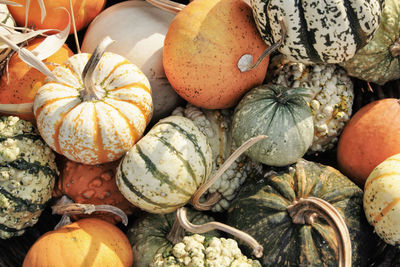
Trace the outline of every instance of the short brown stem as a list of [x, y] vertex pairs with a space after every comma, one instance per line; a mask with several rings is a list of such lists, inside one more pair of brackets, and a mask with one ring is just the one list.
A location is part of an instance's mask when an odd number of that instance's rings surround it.
[[264, 135], [261, 135], [256, 137], [251, 138], [244, 143], [230, 155], [230, 156], [212, 177], [206, 181], [203, 185], [200, 186], [194, 194], [191, 200], [191, 204], [198, 210], [204, 211], [209, 210], [218, 202], [221, 197], [220, 193], [212, 194], [205, 202], [201, 203], [199, 201], [201, 197], [215, 182], [232, 164], [239, 157], [248, 149], [253, 145], [259, 141], [268, 137]]
[[320, 217], [323, 219], [334, 229], [338, 243], [338, 267], [350, 267], [352, 264], [352, 260], [351, 241], [347, 226], [344, 220], [338, 211], [329, 203], [319, 198], [309, 197], [300, 199], [296, 201], [287, 208], [289, 214], [292, 218], [293, 223], [298, 224], [313, 224], [316, 217]]
[[400, 37], [396, 42], [389, 47], [389, 51], [390, 51], [392, 56], [394, 57], [398, 57], [400, 54]]
[[185, 235], [185, 230], [181, 225], [176, 215], [176, 217], [174, 223], [170, 231], [167, 235], [166, 238], [174, 245], [180, 242], [181, 242]]
[[210, 222], [200, 225], [195, 225], [189, 222], [186, 215], [186, 208], [181, 208], [177, 210], [177, 219], [182, 227], [188, 232], [200, 234], [208, 232], [214, 230], [219, 230], [230, 234], [243, 241], [249, 245], [253, 249], [253, 253], [256, 257], [260, 258], [263, 253], [263, 247], [251, 236], [244, 232], [230, 226], [217, 222]]

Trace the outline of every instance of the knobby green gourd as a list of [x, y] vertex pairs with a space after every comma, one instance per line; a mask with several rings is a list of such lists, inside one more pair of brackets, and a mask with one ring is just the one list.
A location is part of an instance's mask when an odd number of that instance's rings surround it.
[[17, 117], [0, 117], [0, 238], [4, 239], [23, 234], [25, 228], [32, 226], [37, 222], [42, 211], [45, 207], [46, 202], [51, 198], [51, 193], [54, 187], [55, 179], [58, 175], [58, 171], [54, 160], [55, 156], [51, 149], [47, 146], [31, 123], [20, 119]]
[[229, 208], [227, 223], [253, 236], [264, 248], [264, 255], [260, 262], [264, 266], [338, 266], [338, 246], [344, 248], [342, 242], [338, 242], [333, 228], [323, 215], [331, 212], [315, 211], [309, 202], [318, 200], [330, 204], [348, 230], [348, 244], [351, 239], [351, 248], [345, 249], [345, 253], [351, 253], [347, 260], [355, 266], [366, 266], [368, 259], [374, 248], [373, 233], [364, 216], [362, 203], [363, 199], [363, 191], [338, 171], [330, 167], [300, 159], [296, 164], [276, 172], [272, 171], [268, 172], [262, 177], [246, 182]]
[[291, 89], [279, 85], [267, 84], [255, 88], [245, 95], [236, 107], [232, 125], [232, 134], [236, 145], [240, 145], [250, 138], [260, 135], [265, 135], [269, 137], [249, 149], [245, 153], [252, 159], [271, 166], [284, 166], [295, 162], [304, 155], [311, 145], [313, 140], [314, 130], [312, 113], [306, 102], [303, 98], [305, 94], [305, 89], [297, 88]]
[[319, 1], [315, 0], [299, 1], [275, 0], [251, 0], [251, 5], [253, 9], [253, 14], [259, 31], [263, 39], [269, 45], [276, 43], [281, 39], [281, 27], [279, 21], [280, 16], [283, 20], [283, 23], [286, 25], [287, 35], [279, 51], [293, 61], [308, 63], [335, 63], [342, 62], [351, 58], [357, 51], [367, 44], [372, 37], [379, 24], [379, 18], [381, 11], [380, 0], [335, 0]]
[[128, 152], [122, 160], [117, 170], [116, 179], [117, 184], [122, 194], [134, 205], [146, 211], [153, 213], [169, 213], [185, 205], [190, 199], [199, 186], [202, 185], [209, 176], [212, 170], [212, 151], [206, 137], [191, 120], [184, 117], [175, 116], [171, 116], [161, 120], [140, 140]]
[[397, 0], [386, 0], [385, 5], [380, 18], [380, 24], [371, 41], [363, 48], [356, 53], [354, 57], [341, 64], [346, 70], [348, 74], [360, 79], [382, 85], [389, 81], [399, 79], [400, 77], [400, 2]]

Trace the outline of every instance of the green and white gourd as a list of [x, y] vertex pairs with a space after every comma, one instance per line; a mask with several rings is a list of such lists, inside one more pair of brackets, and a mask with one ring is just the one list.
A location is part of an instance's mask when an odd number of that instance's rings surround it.
[[[186, 107], [177, 107], [172, 113], [172, 115], [186, 117], [192, 120], [203, 134], [207, 136], [209, 142], [212, 150], [213, 158], [213, 169], [212, 173], [215, 173], [236, 148], [232, 138], [231, 130], [233, 113], [231, 109], [213, 110], [201, 109], [189, 103]], [[222, 212], [228, 209], [231, 201], [236, 195], [240, 187], [249, 176], [261, 170], [262, 166], [259, 162], [254, 161], [242, 154], [216, 181], [205, 193], [200, 200], [204, 201], [209, 194], [216, 192], [220, 193], [222, 198], [210, 209], [215, 212]]]
[[259, 261], [250, 259], [243, 255], [237, 243], [234, 239], [213, 237], [207, 237], [197, 234], [190, 236], [185, 236], [182, 241], [173, 246], [172, 251], [168, 254], [157, 253], [150, 267], [180, 267], [184, 266], [209, 267], [229, 266], [230, 267], [261, 267]]
[[321, 152], [332, 149], [338, 141], [338, 137], [352, 114], [352, 108], [354, 97], [354, 93], [353, 84], [350, 78], [343, 69], [333, 64], [320, 64], [306, 65], [302, 63], [291, 62], [284, 57], [278, 56], [273, 59], [271, 64], [276, 68], [274, 74], [273, 83], [292, 88], [300, 87], [309, 89], [310, 93], [310, 97], [304, 97], [311, 109], [313, 115], [314, 127], [314, 133], [313, 142], [308, 152], [310, 153], [317, 152]]
[[31, 123], [20, 119], [16, 117], [9, 116], [0, 118], [0, 238], [5, 239], [23, 234], [25, 228], [32, 226], [37, 222], [40, 215], [46, 204], [51, 197], [52, 192], [58, 172], [55, 161], [55, 156], [51, 149], [47, 146]]
[[381, 13], [381, 8], [380, 1], [376, 0], [330, 0], [322, 1], [314, 0], [298, 1], [276, 0], [251, 0], [251, 4], [256, 24], [261, 36], [268, 45], [276, 44], [281, 38], [281, 26], [278, 19], [282, 17], [287, 31], [287, 35], [279, 49], [281, 53], [289, 57], [290, 60], [305, 63], [338, 63], [350, 59], [357, 51], [366, 45], [379, 25], [379, 17]]
[[[5, 24], [3, 25], [8, 26], [12, 27], [16, 25], [8, 9], [6, 4], [0, 4], [0, 23]], [[0, 41], [0, 70], [2, 67], [2, 62], [9, 54], [12, 50], [9, 46]], [[3, 35], [8, 34], [9, 32], [5, 26], [1, 25], [0, 26], [0, 34]]]
[[191, 198], [194, 193], [208, 178], [212, 170], [212, 153], [211, 148], [206, 137], [191, 120], [184, 117], [176, 116], [171, 116], [161, 120], [140, 140], [128, 151], [119, 165], [116, 176], [116, 182], [122, 194], [134, 205], [150, 213], [167, 213], [172, 212], [186, 204]]

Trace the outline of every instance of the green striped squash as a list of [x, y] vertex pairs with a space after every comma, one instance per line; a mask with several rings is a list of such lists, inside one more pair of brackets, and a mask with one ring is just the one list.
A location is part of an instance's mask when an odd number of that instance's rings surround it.
[[175, 116], [171, 116], [161, 120], [140, 140], [132, 147], [124, 157], [119, 166], [116, 175], [117, 185], [124, 196], [134, 205], [146, 211], [153, 213], [167, 213], [172, 212], [186, 204], [200, 185], [208, 178], [212, 170], [212, 152], [206, 137], [191, 120], [184, 117]]
[[[374, 235], [365, 218], [362, 205], [363, 192], [360, 188], [334, 168], [301, 159], [291, 166], [277, 171], [269, 171], [263, 176], [247, 181], [240, 191], [237, 197], [232, 203], [227, 215], [227, 223], [253, 236], [264, 247], [263, 256], [260, 260], [262, 266], [326, 266], [338, 267], [338, 244], [334, 229], [320, 216], [301, 222], [295, 220], [297, 215], [301, 213], [302, 208], [296, 208], [301, 198], [306, 199], [311, 197], [321, 199], [330, 204], [337, 210], [347, 226], [351, 242], [352, 258], [353, 266], [367, 266], [367, 262], [374, 246]], [[251, 249], [246, 246], [247, 250], [243, 250], [249, 253]], [[289, 209], [297, 212], [292, 214]], [[304, 209], [311, 210], [302, 205]]]
[[253, 9], [253, 14], [259, 31], [265, 42], [269, 45], [276, 43], [281, 39], [281, 28], [278, 18], [282, 17], [287, 29], [287, 36], [279, 50], [283, 54], [287, 56], [292, 61], [306, 63], [338, 63], [349, 59], [371, 39], [374, 32], [379, 26], [379, 18], [381, 11], [380, 0], [328, 0], [324, 1], [314, 0], [297, 1], [277, 0], [251, 0], [251, 5]]
[[[11, 15], [8, 9], [6, 4], [0, 4], [0, 22], [8, 26], [14, 26], [15, 24], [14, 20]], [[0, 43], [0, 66], [2, 61], [6, 58], [11, 51], [11, 48], [7, 47], [9, 46], [1, 42]], [[5, 34], [10, 33], [2, 26], [0, 26], [0, 34]]]
[[0, 238], [4, 239], [23, 234], [26, 228], [34, 225], [38, 220], [40, 215], [51, 195], [58, 172], [55, 162], [55, 155], [42, 139], [31, 123], [20, 119], [17, 117], [0, 117]]
[[364, 197], [363, 201], [365, 213], [369, 223], [374, 227], [376, 233], [387, 243], [391, 245], [400, 245], [400, 184], [400, 154], [397, 154], [388, 158], [378, 165], [371, 173], [366, 181], [364, 188]]

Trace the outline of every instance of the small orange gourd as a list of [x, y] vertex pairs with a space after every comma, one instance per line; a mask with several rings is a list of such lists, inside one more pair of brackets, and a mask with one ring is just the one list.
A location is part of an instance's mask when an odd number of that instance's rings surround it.
[[[70, 7], [69, 0], [43, 0], [46, 8], [46, 16], [41, 23], [41, 11], [38, 2], [40, 2], [35, 0], [30, 2], [28, 17], [28, 26], [37, 28], [38, 29], [56, 29], [63, 30], [68, 24], [69, 20], [67, 12], [59, 7], [62, 7], [70, 11]], [[84, 1], [72, 0], [72, 3], [76, 27], [78, 31], [88, 25], [101, 11], [104, 7], [106, 0], [88, 0]], [[9, 5], [8, 7], [13, 17], [19, 26], [24, 26], [26, 13], [25, 10], [26, 0], [14, 0], [12, 1], [18, 3], [24, 6], [15, 6]], [[70, 33], [73, 33], [73, 27], [70, 28]]]
[[40, 237], [29, 250], [23, 262], [23, 267], [32, 267], [55, 266], [73, 267], [82, 266], [88, 267], [97, 266], [130, 267], [133, 262], [133, 253], [128, 239], [120, 229], [113, 225], [100, 219], [92, 218], [86, 218], [47, 233]]
[[194, 0], [179, 12], [171, 23], [165, 39], [163, 51], [163, 64], [167, 78], [177, 93], [187, 101], [197, 106], [209, 109], [221, 109], [234, 106], [246, 91], [262, 83], [265, 77], [268, 64], [268, 58], [262, 61], [258, 67], [250, 71], [241, 72], [238, 66], [239, 60], [246, 54], [251, 55], [255, 61], [267, 47], [259, 35], [253, 19], [252, 8], [243, 0]]
[[[12, 104], [33, 103], [34, 98], [37, 91], [44, 83], [45, 75], [34, 68], [29, 66], [21, 60], [17, 53], [14, 53], [11, 57], [8, 63], [8, 70], [1, 75], [0, 84], [0, 104]], [[55, 65], [64, 63], [73, 53], [67, 45], [63, 45], [58, 51], [43, 61], [47, 66], [51, 70], [55, 68]], [[31, 51], [37, 47], [45, 39], [40, 37], [31, 40], [25, 48]], [[27, 120], [34, 120], [33, 109], [31, 114], [23, 115], [17, 114], [13, 114]]]
[[[60, 197], [61, 195], [65, 195], [72, 199], [75, 203], [99, 205], [111, 205], [119, 208], [129, 216], [136, 209], [119, 191], [115, 180], [115, 176], [119, 161], [116, 161], [99, 165], [86, 165], [68, 160], [66, 160], [61, 163], [60, 175], [57, 186], [53, 193], [54, 197]], [[121, 221], [120, 217], [103, 212], [97, 212], [92, 215], [80, 215], [76, 217], [82, 218], [84, 216], [97, 217], [114, 224]]]
[[366, 180], [374, 168], [387, 158], [400, 152], [400, 100], [393, 98], [389, 98], [372, 102], [359, 110], [350, 120], [344, 129], [338, 143], [337, 158], [340, 170], [360, 186], [364, 186]]

